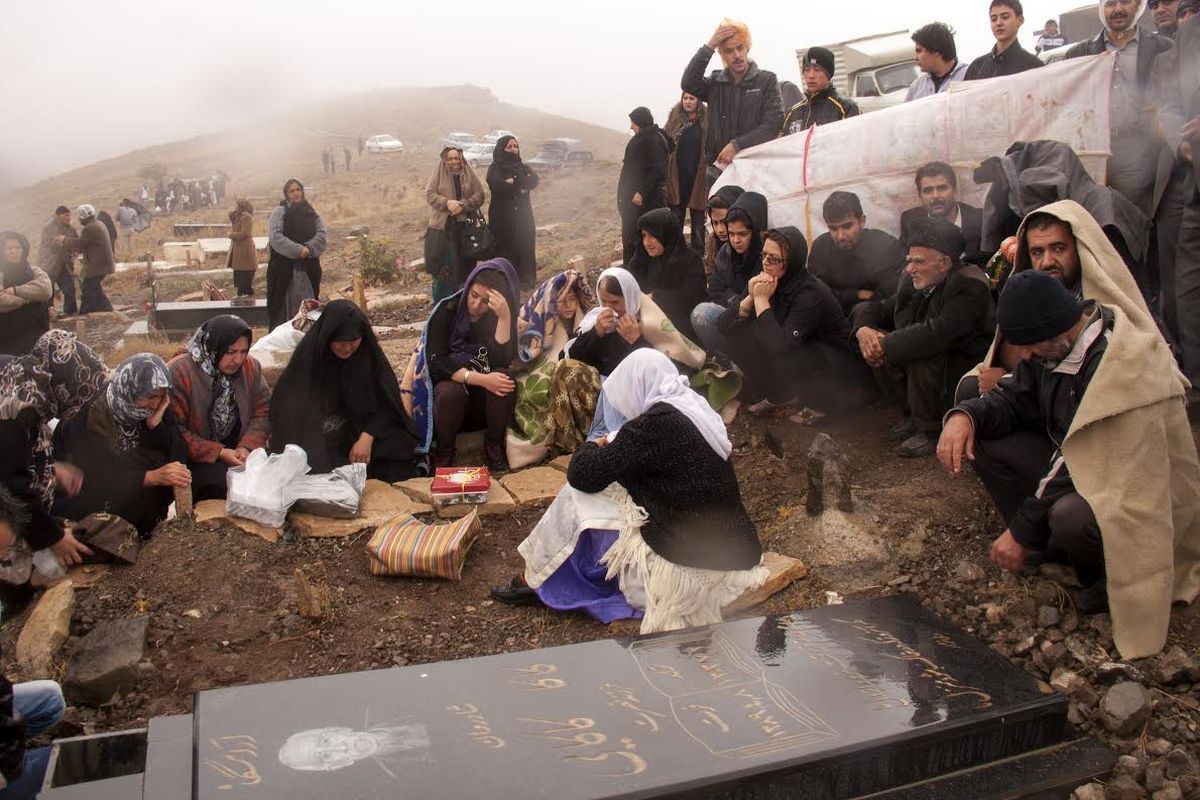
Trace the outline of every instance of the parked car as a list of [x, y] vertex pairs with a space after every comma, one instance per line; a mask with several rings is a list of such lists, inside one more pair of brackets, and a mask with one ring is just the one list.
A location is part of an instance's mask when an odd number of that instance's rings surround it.
[[594, 155], [580, 140], [571, 138], [557, 138], [542, 143], [536, 156], [525, 163], [532, 167], [551, 171], [566, 167], [574, 167], [581, 166], [594, 160]]
[[480, 141], [493, 146], [504, 136], [511, 136], [518, 138], [513, 132], [505, 130], [492, 130], [482, 137]]
[[465, 148], [463, 152], [464, 158], [472, 168], [489, 167], [493, 162], [494, 158], [493, 154], [494, 148], [494, 143], [481, 142]]
[[376, 153], [380, 153], [403, 152], [403, 143], [391, 135], [385, 134], [373, 135], [365, 141], [365, 148], [367, 152]]
[[472, 134], [463, 132], [453, 132], [445, 135], [442, 139], [442, 145], [445, 147], [456, 147], [465, 150], [469, 147], [480, 143], [476, 136]]

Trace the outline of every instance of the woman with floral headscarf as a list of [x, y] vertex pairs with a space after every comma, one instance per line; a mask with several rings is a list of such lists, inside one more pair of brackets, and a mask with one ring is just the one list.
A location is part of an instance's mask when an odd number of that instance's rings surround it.
[[266, 445], [269, 432], [270, 391], [258, 361], [248, 354], [253, 332], [244, 321], [234, 315], [222, 315], [208, 320], [194, 333], [185, 352], [170, 361], [172, 411], [181, 424], [181, 433], [188, 447], [188, 466], [193, 476], [193, 500], [224, 499], [226, 492], [226, 472], [230, 467], [243, 466], [250, 452]]
[[51, 330], [42, 336], [28, 354], [15, 358], [0, 356], [0, 482], [28, 507], [31, 517], [25, 537], [33, 551], [51, 547], [63, 565], [78, 563], [81, 556], [91, 553], [56, 519], [56, 489], [60, 497], [71, 497], [79, 492], [83, 477], [79, 470], [56, 460], [51, 433], [47, 423], [54, 419], [68, 420], [100, 393], [107, 376], [107, 369], [98, 355], [73, 335], [61, 330]]
[[114, 371], [105, 389], [74, 416], [57, 425], [54, 436], [55, 455], [83, 471], [83, 486], [77, 495], [56, 504], [56, 514], [78, 520], [91, 513], [104, 512], [114, 514], [132, 523], [145, 538], [166, 517], [175, 489], [191, 485], [191, 474], [186, 466], [187, 448], [170, 407], [171, 373], [161, 358], [146, 352], [127, 357]]

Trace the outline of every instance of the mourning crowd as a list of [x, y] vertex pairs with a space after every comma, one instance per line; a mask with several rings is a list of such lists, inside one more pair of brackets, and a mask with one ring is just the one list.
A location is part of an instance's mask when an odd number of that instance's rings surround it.
[[[777, 77], [754, 63], [748, 26], [725, 19], [684, 68], [679, 101], [659, 128], [649, 108], [635, 108], [617, 191], [624, 259], [595, 278], [570, 268], [539, 282], [531, 195], [540, 183], [513, 136], [503, 137], [482, 180], [454, 147], [445, 147], [427, 184], [426, 268], [432, 279], [433, 308], [409, 363], [395, 370], [362, 310], [346, 299], [319, 303], [326, 228], [298, 180], [289, 180], [269, 220], [269, 325], [304, 331], [273, 389], [251, 351], [253, 331], [235, 315], [209, 319], [170, 362], [144, 352], [110, 368], [71, 333], [49, 329], [48, 306], [64, 253], [85, 252], [84, 305], [104, 296], [98, 282], [111, 268], [111, 243], [89, 206], [80, 207], [81, 235], [61, 207], [44, 235], [38, 268], [21, 233], [1, 233], [4, 283], [1, 306], [0, 415], [0, 548], [18, 539], [71, 565], [90, 552], [62, 522], [104, 511], [126, 519], [145, 537], [167, 516], [176, 488], [190, 487], [195, 500], [225, 497], [226, 475], [258, 448], [303, 447], [314, 474], [361, 462], [372, 477], [395, 482], [458, 464], [458, 434], [482, 430], [486, 464], [494, 474], [571, 453], [567, 484], [519, 548], [525, 569], [492, 595], [503, 602], [583, 610], [600, 620], [640, 618], [643, 633], [718, 622], [724, 606], [767, 579], [762, 548], [739, 491], [723, 412], [739, 399], [753, 416], [786, 418], [804, 410], [851, 416], [880, 403], [902, 412], [887, 434], [903, 457], [935, 456], [953, 474], [972, 466], [1006, 524], [989, 554], [998, 567], [1017, 572], [1052, 560], [1073, 566], [1082, 584], [1073, 601], [1083, 613], [1111, 611], [1117, 648], [1129, 659], [1162, 649], [1173, 602], [1192, 603], [1200, 589], [1200, 466], [1187, 414], [1200, 371], [1200, 210], [1193, 149], [1200, 140], [1199, 0], [1153, 1], [1157, 35], [1137, 26], [1146, 5], [1135, 0], [1097, 0], [1104, 31], [1072, 48], [1068, 57], [1114, 52], [1112, 146], [1107, 185], [1095, 184], [1065, 144], [1020, 142], [996, 158], [1002, 199], [1027, 193], [1037, 199], [996, 216], [960, 200], [959, 171], [935, 161], [914, 172], [912, 203], [892, 232], [870, 227], [860, 196], [835, 190], [820, 208], [827, 231], [810, 241], [793, 225], [775, 225], [764, 193], [713, 182], [744, 149], [859, 114], [833, 87], [834, 54], [814, 47], [803, 58], [803, 98], [785, 109]], [[958, 61], [950, 28], [936, 22], [912, 34], [921, 75], [908, 90], [911, 101], [944, 91], [955, 81], [1008, 76], [1042, 64], [1015, 41], [1024, 16], [1019, 0], [993, 0], [988, 11], [997, 46], [968, 66]]]

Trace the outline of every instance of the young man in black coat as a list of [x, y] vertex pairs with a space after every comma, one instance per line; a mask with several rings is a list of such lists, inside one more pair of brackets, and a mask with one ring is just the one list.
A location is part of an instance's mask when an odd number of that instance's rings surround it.
[[1028, 52], [1020, 44], [1017, 37], [1020, 29], [1024, 23], [1023, 9], [1020, 0], [993, 0], [989, 9], [990, 24], [996, 43], [990, 52], [975, 59], [968, 68], [964, 80], [971, 81], [1012, 75], [1043, 66], [1037, 55]]
[[866, 219], [859, 197], [851, 192], [838, 191], [831, 194], [823, 206], [823, 216], [828, 232], [816, 238], [808, 259], [808, 271], [827, 285], [834, 293], [847, 317], [860, 302], [883, 300], [894, 296], [907, 260], [907, 252], [897, 239], [886, 232], [866, 227]]
[[653, 209], [666, 207], [666, 187], [667, 165], [670, 145], [664, 133], [654, 122], [652, 114], [646, 107], [638, 107], [629, 114], [633, 136], [627, 145], [617, 187], [617, 203], [622, 222], [623, 261], [628, 264], [636, 250], [640, 235], [637, 222], [643, 214]]

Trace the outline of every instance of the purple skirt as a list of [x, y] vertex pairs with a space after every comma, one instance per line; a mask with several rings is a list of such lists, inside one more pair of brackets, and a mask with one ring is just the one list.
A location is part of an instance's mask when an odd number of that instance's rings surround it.
[[568, 559], [535, 591], [546, 606], [559, 611], [582, 610], [604, 624], [620, 619], [642, 619], [643, 612], [630, 606], [621, 592], [617, 578], [605, 580], [607, 569], [599, 560], [618, 539], [619, 531], [602, 529], [587, 529], [581, 533], [576, 548]]

